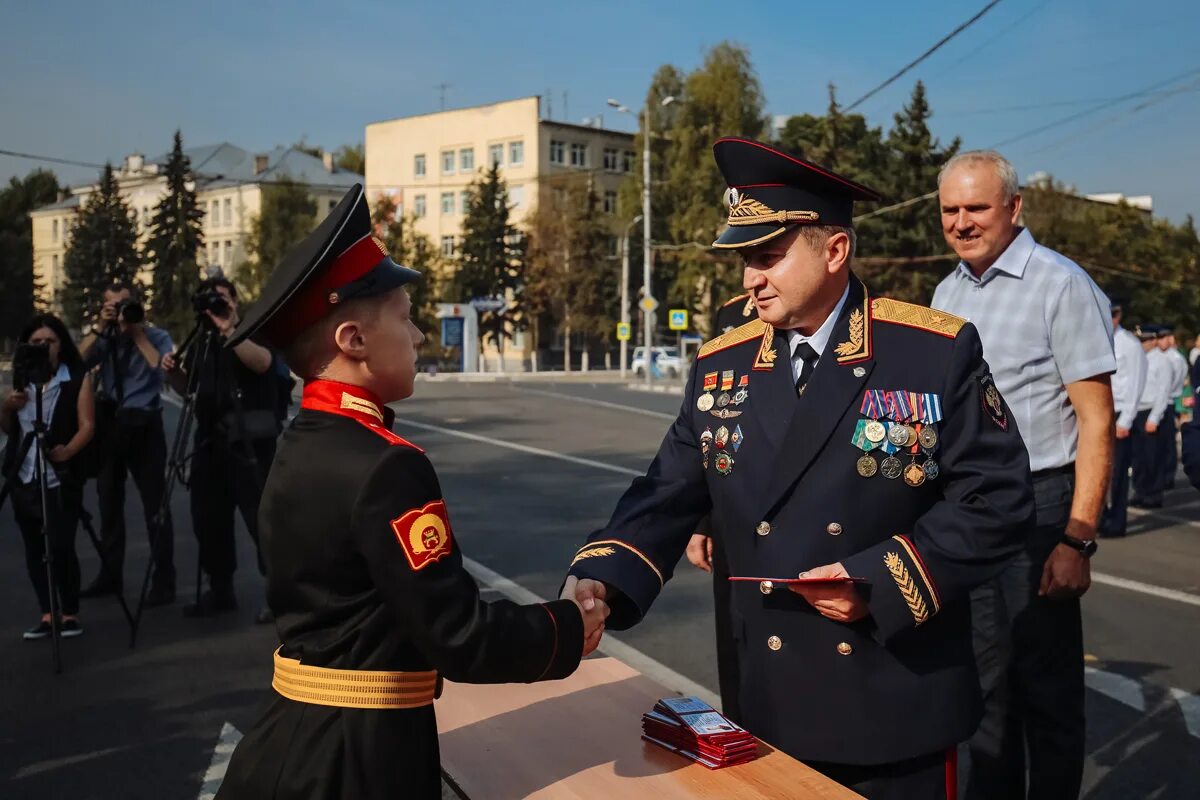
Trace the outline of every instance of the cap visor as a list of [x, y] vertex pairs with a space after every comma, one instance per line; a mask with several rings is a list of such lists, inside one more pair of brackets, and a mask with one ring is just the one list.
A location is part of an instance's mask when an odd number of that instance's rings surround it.
[[787, 231], [789, 226], [785, 225], [764, 224], [762, 225], [730, 226], [726, 228], [712, 244], [712, 248], [723, 249], [735, 249], [753, 246], [763, 243], [777, 237]]

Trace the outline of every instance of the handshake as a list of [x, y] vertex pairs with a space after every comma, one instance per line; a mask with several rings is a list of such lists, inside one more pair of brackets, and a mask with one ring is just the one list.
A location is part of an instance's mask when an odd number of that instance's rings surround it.
[[574, 576], [568, 576], [564, 585], [560, 599], [570, 599], [577, 605], [583, 618], [584, 630], [583, 657], [589, 655], [597, 649], [603, 634], [605, 621], [609, 615], [610, 609], [606, 601], [607, 588], [603, 583], [590, 579], [581, 580]]

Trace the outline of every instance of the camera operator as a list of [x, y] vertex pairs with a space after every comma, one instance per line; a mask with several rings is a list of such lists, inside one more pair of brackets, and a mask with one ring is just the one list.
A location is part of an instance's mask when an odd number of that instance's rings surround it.
[[124, 508], [126, 472], [132, 476], [141, 500], [155, 566], [153, 583], [144, 603], [148, 607], [174, 603], [176, 586], [173, 556], [174, 551], [173, 528], [168, 507], [160, 526], [155, 523], [164, 495], [167, 449], [163, 426], [161, 392], [164, 379], [161, 361], [174, 347], [168, 332], [145, 323], [143, 308], [134, 300], [131, 286], [117, 282], [105, 290], [102, 309], [80, 345], [87, 368], [100, 367], [101, 387], [96, 400], [101, 464], [97, 478], [101, 523], [101, 543], [106, 567], [82, 593], [85, 598], [121, 592], [126, 536]]
[[41, 422], [46, 425], [46, 481], [47, 517], [44, 528], [48, 536], [61, 617], [60, 634], [67, 639], [84, 633], [78, 619], [80, 570], [74, 544], [80, 513], [84, 480], [79, 467], [79, 455], [91, 439], [94, 431], [93, 387], [82, 360], [62, 321], [49, 314], [35, 316], [20, 334], [18, 351], [14, 361], [14, 385], [21, 388], [10, 391], [0, 411], [0, 426], [9, 436], [3, 462], [3, 473], [11, 492], [14, 514], [24, 540], [26, 563], [42, 614], [40, 622], [23, 634], [26, 640], [43, 639], [51, 634], [50, 588], [44, 559], [43, 518], [34, 426], [37, 413], [33, 380], [42, 383]]
[[[266, 475], [273, 458], [279, 427], [275, 409], [279, 380], [273, 367], [276, 359], [271, 351], [247, 339], [231, 349], [224, 348], [224, 340], [239, 322], [237, 293], [233, 284], [221, 276], [203, 280], [192, 301], [200, 322], [213, 337], [207, 349], [202, 340], [185, 355], [181, 364], [173, 354], [163, 358], [169, 384], [182, 395], [186, 392], [190, 374], [195, 373], [195, 440], [190, 483], [193, 527], [200, 546], [200, 565], [208, 577], [209, 589], [183, 610], [186, 616], [208, 616], [236, 610], [237, 603], [233, 588], [233, 574], [236, 568], [235, 509], [239, 511], [258, 550], [258, 509]], [[260, 573], [264, 572], [261, 555], [258, 559]], [[260, 621], [271, 621], [260, 612]]]

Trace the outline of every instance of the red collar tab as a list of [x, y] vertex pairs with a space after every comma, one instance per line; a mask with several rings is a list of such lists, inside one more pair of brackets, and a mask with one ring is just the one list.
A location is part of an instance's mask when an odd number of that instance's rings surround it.
[[361, 387], [330, 380], [315, 380], [306, 384], [303, 391], [302, 408], [351, 417], [361, 422], [390, 425], [392, 414], [375, 394]]
[[296, 296], [287, 303], [288, 312], [283, 326], [287, 330], [272, 330], [272, 337], [288, 340], [326, 316], [339, 299], [338, 290], [366, 275], [388, 256], [386, 249], [382, 242], [371, 234], [361, 238], [340, 255], [317, 277], [299, 291]]

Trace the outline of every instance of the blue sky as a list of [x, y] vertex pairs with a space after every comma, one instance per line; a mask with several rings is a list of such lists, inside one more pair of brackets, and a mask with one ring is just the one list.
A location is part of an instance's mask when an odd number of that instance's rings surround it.
[[[0, 148], [92, 161], [117, 160], [130, 151], [154, 155], [166, 149], [177, 126], [191, 146], [226, 140], [256, 151], [300, 139], [330, 148], [361, 140], [367, 122], [438, 109], [441, 82], [450, 107], [551, 92], [555, 118], [580, 119], [603, 112], [606, 126], [630, 129], [632, 120], [604, 107], [608, 96], [638, 106], [654, 70], [665, 62], [692, 69], [706, 48], [726, 38], [749, 47], [772, 114], [823, 111], [828, 81], [849, 104], [983, 6], [985, 0], [815, 3], [751, 2], [473, 2], [276, 2], [136, 3], [3, 0], [0, 42]], [[1189, 90], [1128, 100], [1002, 147], [1023, 177], [1042, 169], [1086, 192], [1153, 194], [1156, 214], [1178, 220], [1200, 208], [1200, 3], [1180, 0], [1006, 0], [915, 70], [859, 107], [873, 124], [887, 126], [918, 77], [926, 82], [934, 111], [933, 130], [945, 140], [961, 134], [967, 147], [989, 146], [1193, 70], [1162, 88]], [[0, 155], [0, 180], [35, 167], [33, 162]], [[91, 178], [89, 170], [55, 167], [71, 183]]]

